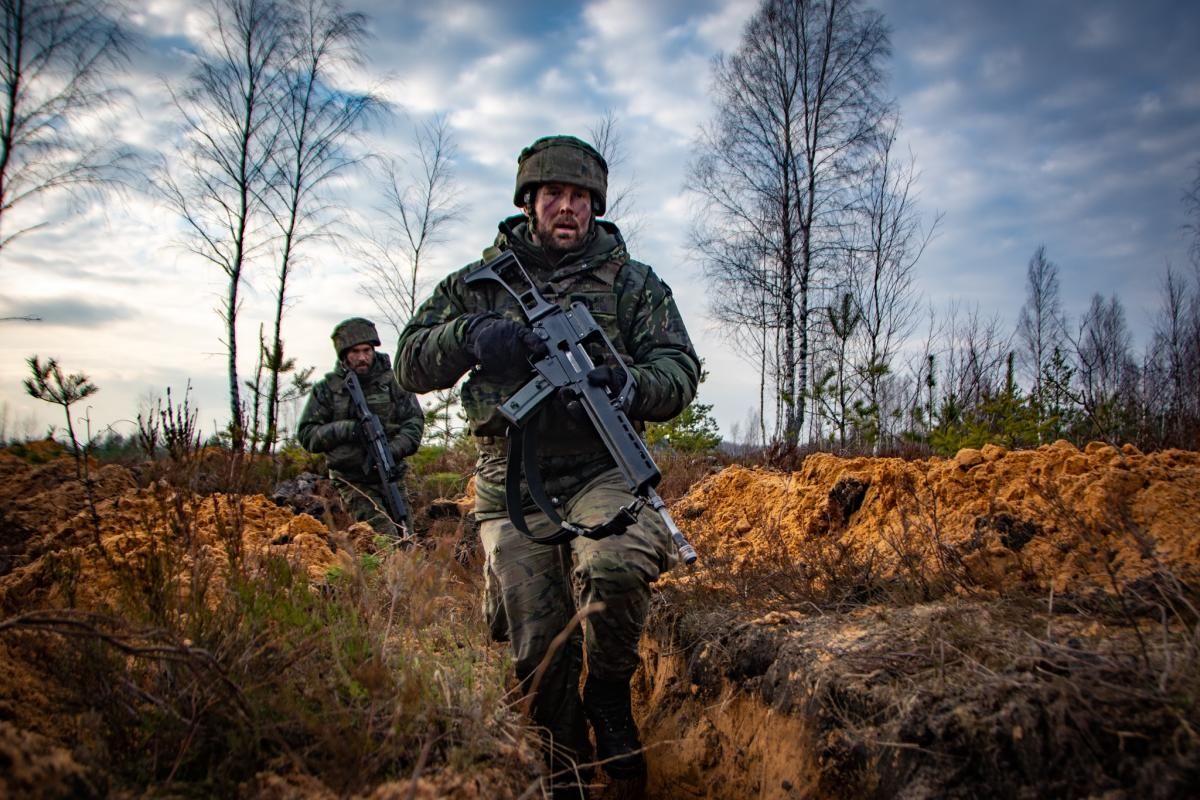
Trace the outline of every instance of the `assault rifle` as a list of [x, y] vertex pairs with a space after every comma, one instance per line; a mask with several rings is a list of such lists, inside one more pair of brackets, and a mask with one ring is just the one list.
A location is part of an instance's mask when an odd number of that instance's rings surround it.
[[[494, 280], [518, 301], [535, 334], [546, 344], [548, 354], [531, 365], [536, 375], [497, 408], [509, 423], [506, 498], [510, 521], [525, 535], [537, 543], [556, 544], [581, 536], [596, 539], [624, 533], [646, 504], [662, 515], [684, 563], [691, 565], [698, 556], [679, 529], [655, 489], [662, 477], [645, 444], [623, 410], [635, 386], [627, 369], [625, 384], [614, 396], [607, 387], [591, 385], [586, 376], [595, 365], [588, 353], [587, 345], [601, 345], [615, 365], [622, 363], [619, 355], [584, 303], [574, 302], [568, 310], [544, 299], [512, 251], [507, 252], [470, 270], [464, 279], [467, 284]], [[533, 423], [547, 400], [564, 388], [576, 397], [622, 474], [635, 500], [617, 511], [613, 518], [596, 526], [580, 526], [562, 519], [544, 489], [538, 467]], [[551, 534], [535, 537], [526, 526], [520, 493], [522, 471], [534, 503], [560, 529]]]
[[406, 533], [408, 512], [406, 504], [395, 484], [396, 465], [390, 449], [387, 434], [378, 416], [370, 410], [354, 369], [347, 369], [345, 383], [349, 391], [353, 409], [363, 436], [368, 446], [368, 467], [377, 473], [389, 515], [394, 523]]

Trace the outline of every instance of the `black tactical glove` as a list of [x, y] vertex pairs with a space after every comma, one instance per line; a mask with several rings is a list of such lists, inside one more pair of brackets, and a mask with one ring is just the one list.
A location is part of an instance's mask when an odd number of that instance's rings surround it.
[[472, 314], [466, 330], [465, 345], [482, 371], [495, 374], [523, 374], [528, 372], [532, 356], [536, 359], [544, 357], [548, 352], [545, 344], [529, 328], [501, 316], [495, 312]]
[[[593, 367], [587, 374], [586, 379], [590, 385], [607, 388], [610, 396], [615, 398], [624, 387], [628, 373], [622, 366], [606, 366]], [[581, 423], [588, 423], [589, 419], [586, 410], [573, 389], [564, 387], [557, 391], [557, 398], [572, 418]], [[635, 387], [631, 386], [621, 407], [627, 414], [632, 405]]]
[[360, 426], [356, 420], [340, 420], [328, 424], [331, 429], [331, 439], [334, 445], [345, 445], [358, 443], [361, 439], [361, 430]]
[[409, 437], [401, 435], [391, 441], [389, 446], [392, 453], [393, 459], [397, 462], [407, 457], [412, 455], [417, 451], [418, 447]]
[[[617, 397], [624, 388], [629, 374], [623, 366], [604, 366], [595, 367], [587, 373], [588, 383], [593, 386], [606, 387], [611, 397]], [[623, 399], [622, 410], [627, 413], [632, 405], [636, 386], [631, 384], [628, 392]]]

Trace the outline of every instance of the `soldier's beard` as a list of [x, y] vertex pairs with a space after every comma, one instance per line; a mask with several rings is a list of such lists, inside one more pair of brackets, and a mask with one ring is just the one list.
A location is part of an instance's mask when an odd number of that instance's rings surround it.
[[535, 242], [543, 248], [551, 259], [555, 259], [576, 248], [586, 239], [592, 225], [592, 220], [581, 221], [576, 217], [570, 216], [576, 225], [569, 235], [567, 229], [556, 228], [556, 224], [562, 219], [562, 215], [556, 216], [554, 220], [544, 222], [532, 213], [530, 219]]

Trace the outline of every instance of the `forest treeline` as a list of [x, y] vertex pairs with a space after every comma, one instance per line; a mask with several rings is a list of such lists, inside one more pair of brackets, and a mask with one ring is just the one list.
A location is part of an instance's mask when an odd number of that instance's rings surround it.
[[[1013, 448], [1030, 447], [1064, 438], [1081, 446], [1091, 441], [1132, 443], [1144, 450], [1200, 447], [1200, 267], [1184, 272], [1167, 269], [1150, 337], [1143, 350], [1136, 349], [1124, 306], [1119, 297], [1094, 294], [1087, 312], [1072, 321], [1062, 309], [1057, 268], [1040, 246], [1028, 261], [1026, 296], [1015, 330], [1004, 330], [996, 315], [986, 316], [977, 309], [952, 309], [947, 320], [929, 319], [927, 337], [905, 340], [909, 350], [888, 361], [869, 360], [862, 319], [851, 302], [842, 306], [840, 320], [832, 313], [817, 326], [812, 371], [810, 433], [814, 444], [864, 452], [903, 452], [913, 445], [944, 455], [989, 442]], [[878, 375], [877, 392], [869, 390]]]
[[708, 280], [711, 313], [737, 348], [758, 370], [758, 403], [733, 436], [741, 443], [892, 453], [914, 447], [944, 453], [990, 441], [1018, 448], [1056, 440], [1130, 442], [1145, 448], [1200, 447], [1200, 168], [1183, 194], [1193, 237], [1191, 268], [1167, 267], [1150, 342], [1138, 353], [1121, 298], [1096, 295], [1081, 319], [1069, 319], [1063, 309], [1058, 268], [1041, 246], [1027, 264], [1026, 298], [1015, 330], [1004, 330], [996, 310], [957, 306], [938, 319], [916, 291], [916, 268], [941, 219], [923, 220], [916, 204], [917, 164], [896, 152], [901, 112], [885, 86], [891, 38], [883, 16], [860, 1], [763, 0], [734, 51], [714, 63], [712, 93], [716, 112], [702, 132], [688, 185], [703, 201], [689, 242]]

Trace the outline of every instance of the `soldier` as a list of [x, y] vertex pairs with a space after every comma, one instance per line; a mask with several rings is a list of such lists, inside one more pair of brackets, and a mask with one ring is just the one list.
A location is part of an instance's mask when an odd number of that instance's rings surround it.
[[298, 425], [298, 440], [310, 452], [326, 454], [330, 475], [336, 482], [344, 504], [354, 519], [368, 523], [379, 533], [393, 537], [401, 535], [395, 522], [389, 517], [386, 503], [345, 383], [348, 370], [355, 371], [370, 410], [378, 416], [388, 436], [391, 453], [398, 468], [394, 483], [404, 497], [403, 474], [406, 466], [403, 460], [418, 450], [424, 427], [424, 417], [416, 397], [398, 386], [388, 356], [375, 350], [380, 342], [374, 323], [364, 318], [349, 318], [335, 326], [332, 337], [338, 360], [335, 368], [314, 385]]
[[[485, 554], [485, 608], [494, 638], [511, 641], [517, 675], [532, 697], [532, 718], [541, 728], [555, 779], [555, 797], [585, 797], [586, 788], [573, 780], [575, 764], [592, 760], [586, 722], [592, 723], [600, 762], [619, 792], [638, 797], [645, 786], [645, 762], [631, 708], [630, 681], [639, 662], [638, 645], [648, 609], [651, 582], [678, 560], [669, 532], [657, 514], [644, 512], [625, 533], [601, 539], [576, 538], [563, 545], [541, 545], [521, 534], [507, 517], [505, 505], [506, 423], [495, 407], [531, 378], [530, 359], [546, 351], [528, 326], [518, 302], [493, 281], [465, 286], [463, 276], [474, 264], [445, 278], [400, 334], [397, 371], [401, 385], [416, 393], [449, 387], [471, 369], [460, 395], [479, 453], [476, 471], [476, 513]], [[628, 373], [637, 387], [627, 412], [633, 421], [665, 421], [679, 414], [695, 396], [701, 367], [668, 286], [646, 265], [631, 259], [617, 226], [599, 219], [606, 207], [607, 163], [593, 147], [570, 135], [539, 138], [519, 155], [514, 202], [524, 212], [501, 221], [494, 244], [482, 252], [485, 261], [511, 248], [547, 300], [563, 305], [583, 301], [622, 357], [623, 364], [600, 364], [587, 375], [590, 382], [619, 388]], [[633, 499], [613, 461], [588, 419], [561, 396], [538, 415], [539, 467], [546, 491], [564, 519], [582, 525], [597, 525]], [[584, 604], [603, 603], [603, 610], [589, 614], [581, 631], [572, 628], [564, 645], [550, 653], [552, 640], [567, 629], [575, 610], [572, 576]], [[534, 536], [547, 536], [557, 528], [534, 504], [523, 481], [521, 489], [527, 525]], [[585, 646], [588, 672], [581, 701], [579, 687]], [[534, 688], [532, 678], [544, 657], [549, 665]]]

